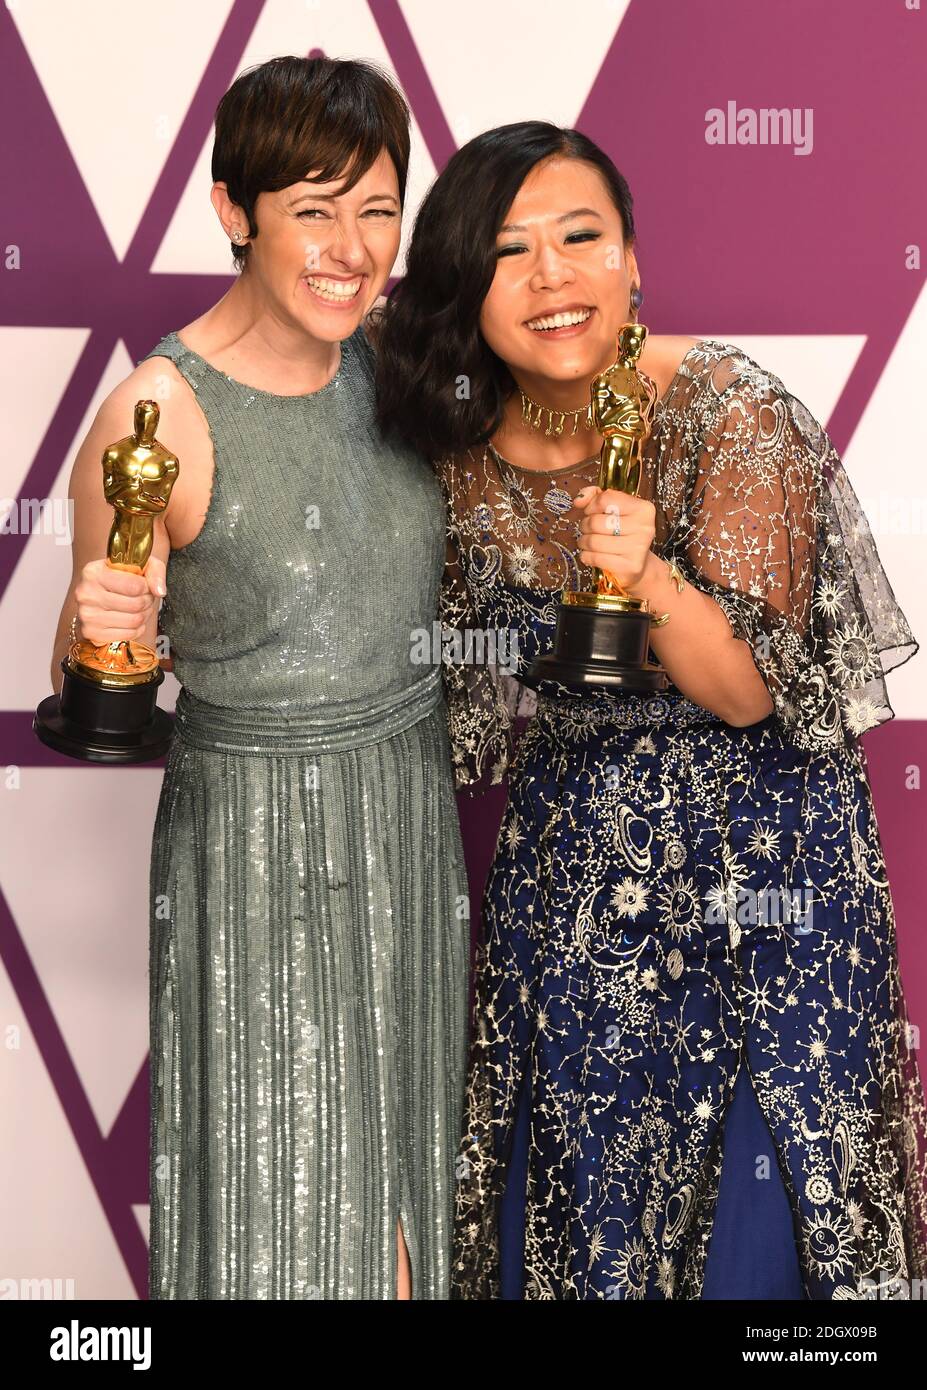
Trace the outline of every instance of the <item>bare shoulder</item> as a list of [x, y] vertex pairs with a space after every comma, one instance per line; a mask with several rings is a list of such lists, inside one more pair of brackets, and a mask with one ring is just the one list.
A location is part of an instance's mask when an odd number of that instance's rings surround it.
[[[133, 433], [135, 408], [139, 400], [155, 400], [160, 412], [156, 434], [159, 442], [180, 460], [180, 473], [171, 498], [169, 514], [155, 524], [168, 526], [172, 544], [177, 548], [191, 538], [205, 511], [211, 489], [214, 460], [208, 422], [190, 386], [170, 358], [155, 356], [143, 360], [103, 399], [75, 459], [70, 480], [70, 495], [97, 510], [103, 503], [100, 470], [102, 455], [109, 446]], [[110, 514], [107, 503], [100, 517]]]
[[677, 370], [688, 353], [701, 340], [695, 337], [684, 335], [661, 335], [654, 340], [658, 353], [657, 360], [671, 376]]
[[684, 335], [649, 335], [646, 340], [640, 361], [641, 368], [654, 382], [661, 397], [667, 393], [679, 368], [687, 354], [701, 339]]
[[165, 357], [156, 356], [140, 362], [102, 401], [93, 424], [93, 429], [111, 433], [114, 440], [124, 437], [133, 431], [135, 405], [140, 400], [154, 400], [159, 408], [158, 439], [176, 454], [181, 439], [189, 445], [194, 439], [208, 437], [208, 429], [201, 409], [189, 385], [172, 361]]

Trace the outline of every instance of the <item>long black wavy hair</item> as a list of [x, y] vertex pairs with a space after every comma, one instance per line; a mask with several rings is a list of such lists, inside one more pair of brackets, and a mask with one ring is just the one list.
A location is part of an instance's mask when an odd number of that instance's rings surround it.
[[514, 382], [504, 363], [487, 345], [478, 329], [481, 308], [495, 275], [497, 234], [522, 183], [535, 166], [552, 155], [583, 160], [597, 168], [621, 217], [625, 246], [633, 246], [635, 235], [631, 194], [626, 181], [607, 154], [581, 132], [537, 120], [504, 125], [480, 134], [457, 151], [431, 187], [418, 212], [408, 250], [406, 275], [394, 288], [376, 326], [378, 419], [385, 435], [395, 434], [434, 461], [486, 440], [498, 429]]

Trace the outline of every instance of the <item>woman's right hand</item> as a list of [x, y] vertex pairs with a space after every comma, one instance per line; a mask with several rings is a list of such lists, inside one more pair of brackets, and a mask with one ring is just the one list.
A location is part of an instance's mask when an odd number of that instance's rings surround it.
[[150, 627], [160, 599], [166, 592], [166, 565], [158, 557], [151, 555], [147, 562], [144, 575], [114, 568], [105, 559], [88, 562], [82, 569], [80, 579], [74, 590], [80, 635], [95, 645], [103, 645], [118, 641], [143, 638]]

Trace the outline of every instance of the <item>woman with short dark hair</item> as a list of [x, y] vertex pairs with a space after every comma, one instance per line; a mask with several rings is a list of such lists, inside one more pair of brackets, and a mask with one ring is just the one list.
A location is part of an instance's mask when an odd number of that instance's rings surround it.
[[[386, 283], [398, 249], [409, 150], [408, 109], [392, 81], [366, 63], [283, 56], [242, 73], [222, 99], [216, 116], [212, 200], [241, 272], [222, 300], [180, 330], [168, 333], [105, 401], [75, 462], [75, 583], [62, 611], [55, 674], [73, 612], [89, 640], [156, 639], [158, 596], [164, 595], [163, 627], [182, 688], [154, 832], [151, 872], [151, 1299], [440, 1299], [448, 1296], [453, 1169], [463, 1098], [469, 941], [465, 878], [438, 664], [422, 664], [417, 634], [432, 631], [443, 559], [444, 516], [439, 483], [415, 451], [379, 439], [365, 317]], [[100, 560], [111, 517], [100, 490], [99, 461], [107, 444], [124, 435], [139, 397], [160, 401], [159, 436], [180, 459], [179, 477], [144, 578], [112, 570]]]
[[[892, 901], [858, 734], [891, 717], [882, 674], [917, 650], [828, 434], [779, 380], [734, 346], [711, 340], [647, 336], [638, 365], [652, 386], [653, 425], [642, 449], [640, 492], [598, 489], [600, 437], [590, 410], [590, 383], [615, 360], [618, 329], [635, 320], [641, 298], [630, 190], [608, 156], [579, 132], [528, 121], [483, 133], [453, 156], [419, 210], [404, 279], [391, 296], [379, 335], [378, 394], [383, 425], [436, 460], [449, 505], [449, 547], [442, 606], [447, 627], [503, 632], [517, 678], [552, 647], [560, 591], [612, 585], [652, 606], [651, 648], [670, 680], [657, 696], [536, 679], [536, 697], [516, 679], [464, 661], [447, 667], [454, 758], [461, 786], [509, 772], [508, 801], [486, 887], [465, 1132], [460, 1155], [453, 1296], [467, 1298], [592, 1299], [854, 1299], [901, 1288], [927, 1274], [927, 1134], [924, 1101], [898, 974]], [[534, 714], [511, 757], [510, 713]]]

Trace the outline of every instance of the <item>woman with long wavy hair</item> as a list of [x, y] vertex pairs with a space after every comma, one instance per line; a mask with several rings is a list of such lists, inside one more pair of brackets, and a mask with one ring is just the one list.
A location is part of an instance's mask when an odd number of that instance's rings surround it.
[[[504, 632], [517, 652], [511, 673], [465, 661], [446, 664], [454, 756], [460, 786], [508, 774], [508, 800], [485, 892], [457, 1210], [453, 1296], [548, 1299], [855, 1298], [927, 1274], [927, 1173], [924, 1095], [903, 1006], [890, 890], [858, 735], [891, 717], [882, 674], [917, 649], [829, 435], [780, 379], [735, 346], [717, 340], [648, 336], [638, 365], [654, 388], [653, 427], [643, 446], [639, 496], [596, 486], [600, 438], [589, 410], [591, 380], [615, 360], [617, 330], [635, 319], [641, 296], [630, 191], [611, 159], [580, 133], [530, 121], [483, 133], [454, 155], [419, 210], [405, 278], [392, 294], [379, 330], [378, 389], [382, 425], [435, 460], [450, 510], [442, 612], [447, 627]], [[560, 590], [589, 587], [595, 566], [662, 616], [649, 641], [670, 682], [658, 696], [601, 689], [584, 694], [546, 680], [533, 696], [517, 678], [551, 646]], [[513, 752], [511, 714], [533, 715]]]

